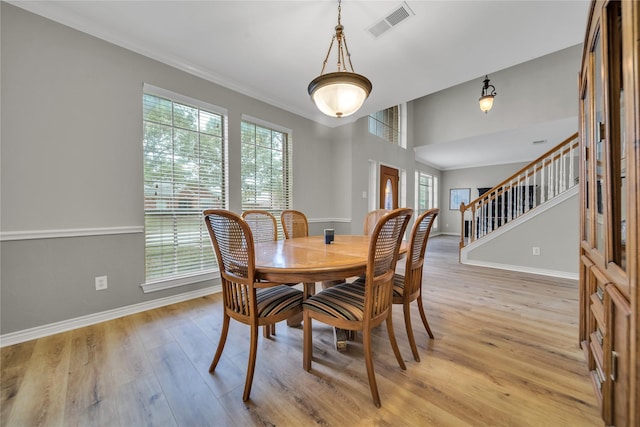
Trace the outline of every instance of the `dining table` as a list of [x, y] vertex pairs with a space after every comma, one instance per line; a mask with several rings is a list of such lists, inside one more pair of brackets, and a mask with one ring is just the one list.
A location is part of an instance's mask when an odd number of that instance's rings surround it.
[[[325, 235], [310, 236], [255, 243], [255, 253], [256, 261], [255, 270], [257, 279], [271, 282], [292, 284], [303, 283], [305, 297], [314, 293], [316, 282], [328, 283], [364, 275], [366, 270], [369, 252], [370, 235], [336, 235], [331, 243], [325, 243]], [[335, 330], [336, 348], [343, 352], [346, 348], [347, 332], [340, 330]], [[406, 253], [406, 245], [403, 241], [400, 250], [400, 254]]]

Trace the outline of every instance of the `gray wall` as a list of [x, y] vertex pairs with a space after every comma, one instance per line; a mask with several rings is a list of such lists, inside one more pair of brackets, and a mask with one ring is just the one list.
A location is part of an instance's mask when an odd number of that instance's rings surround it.
[[[532, 217], [507, 233], [502, 234], [473, 250], [469, 251], [467, 257], [470, 263], [499, 266], [509, 269], [521, 270], [553, 275], [562, 275], [578, 279], [578, 259], [579, 231], [578, 216], [579, 198], [576, 190], [573, 195], [552, 208]], [[532, 247], [540, 247], [540, 255], [534, 257]]]

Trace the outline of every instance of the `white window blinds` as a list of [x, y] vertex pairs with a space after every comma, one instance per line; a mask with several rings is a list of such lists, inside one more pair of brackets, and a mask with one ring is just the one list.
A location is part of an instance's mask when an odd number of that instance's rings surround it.
[[[243, 120], [241, 124], [242, 162], [241, 172], [242, 186], [242, 211], [255, 209], [266, 210], [272, 213], [279, 219], [282, 210], [289, 209], [291, 204], [292, 190], [291, 142], [290, 133], [280, 130], [266, 124], [259, 123], [255, 120]], [[278, 220], [279, 234], [282, 238], [281, 222]]]
[[210, 271], [215, 268], [215, 258], [201, 212], [208, 208], [224, 208], [226, 204], [226, 169], [225, 116], [215, 111], [214, 105], [208, 110], [198, 101], [189, 102], [187, 98], [177, 95], [173, 97], [165, 91], [148, 89], [146, 85], [143, 97], [143, 120], [145, 243], [146, 283]]

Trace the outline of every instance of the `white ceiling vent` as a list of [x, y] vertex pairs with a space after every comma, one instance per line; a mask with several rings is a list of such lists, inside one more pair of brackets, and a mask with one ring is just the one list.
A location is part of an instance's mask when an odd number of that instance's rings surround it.
[[390, 29], [405, 21], [408, 18], [415, 15], [414, 13], [404, 1], [399, 6], [395, 8], [383, 18], [382, 18], [367, 29], [375, 38], [377, 38]]

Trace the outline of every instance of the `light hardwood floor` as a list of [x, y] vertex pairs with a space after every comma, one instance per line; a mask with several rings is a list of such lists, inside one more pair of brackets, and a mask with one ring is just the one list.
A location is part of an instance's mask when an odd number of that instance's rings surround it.
[[226, 348], [214, 376], [207, 371], [218, 341], [222, 315], [220, 295], [213, 295], [1, 349], [1, 426], [253, 426], [373, 426], [602, 426], [583, 355], [578, 346], [578, 282], [457, 264], [457, 238], [440, 236], [429, 239], [424, 284], [425, 307], [436, 340], [429, 340], [416, 309], [412, 320], [422, 362], [414, 362], [405, 333], [401, 307], [394, 307], [394, 328], [408, 370], [401, 372], [390, 347], [385, 327], [378, 328], [374, 343], [374, 362], [382, 404], [379, 410], [372, 403], [362, 353], [360, 334], [344, 354], [334, 351], [331, 328], [314, 322], [314, 361], [311, 373], [302, 370], [302, 329], [278, 324], [276, 336], [269, 339], [259, 338], [258, 358], [250, 402], [241, 402], [248, 354], [248, 327], [232, 322]]

